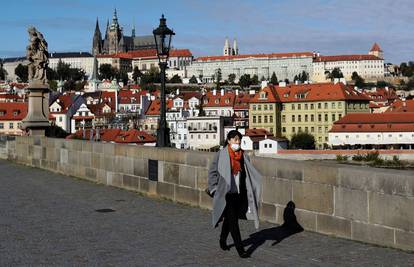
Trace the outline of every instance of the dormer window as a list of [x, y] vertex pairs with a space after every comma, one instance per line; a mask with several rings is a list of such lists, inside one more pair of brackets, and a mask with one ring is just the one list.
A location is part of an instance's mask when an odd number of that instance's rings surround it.
[[227, 105], [229, 103], [229, 99], [226, 99], [225, 102]]
[[0, 116], [4, 116], [6, 113], [6, 111], [4, 110], [0, 110]]
[[204, 101], [204, 104], [207, 104], [208, 102], [208, 100], [206, 98]]
[[215, 104], [219, 104], [219, 99], [216, 99], [215, 102]]
[[18, 110], [14, 110], [13, 113], [14, 117], [15, 116], [19, 115], [20, 111]]
[[260, 92], [260, 99], [267, 99], [267, 93], [265, 92]]

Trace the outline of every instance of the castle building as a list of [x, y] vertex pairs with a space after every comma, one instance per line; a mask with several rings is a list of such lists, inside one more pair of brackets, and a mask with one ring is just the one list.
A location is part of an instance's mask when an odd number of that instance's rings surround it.
[[105, 32], [105, 36], [103, 39], [99, 26], [98, 18], [96, 22], [95, 31], [93, 36], [92, 53], [93, 55], [102, 54], [114, 54], [118, 53], [144, 49], [156, 49], [154, 38], [152, 35], [138, 36], [135, 35], [135, 25], [132, 29], [131, 36], [126, 36], [123, 32], [123, 28], [119, 25], [116, 8], [114, 12], [111, 25], [108, 20]]
[[223, 56], [231, 56], [238, 55], [239, 53], [237, 42], [237, 41], [235, 38], [233, 42], [233, 47], [230, 46], [228, 38], [226, 38], [225, 43], [223, 50]]

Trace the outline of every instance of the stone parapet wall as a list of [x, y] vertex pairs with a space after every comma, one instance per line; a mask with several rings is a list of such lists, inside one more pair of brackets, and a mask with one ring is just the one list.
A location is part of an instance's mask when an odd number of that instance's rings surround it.
[[[391, 247], [414, 251], [414, 171], [388, 170], [311, 161], [297, 161], [282, 159], [251, 157], [252, 163], [263, 175], [263, 190], [260, 214], [262, 220], [277, 223], [283, 223], [283, 211], [289, 201], [293, 201], [296, 206], [295, 213], [299, 222], [306, 230]], [[163, 198], [203, 208], [211, 209], [212, 201], [203, 191], [207, 186], [207, 177], [208, 167], [214, 155], [213, 153], [106, 143], [38, 137], [17, 137], [15, 141], [9, 140], [0, 147], [0, 156], [19, 163], [85, 179], [96, 182]], [[159, 161], [149, 163], [149, 159]]]

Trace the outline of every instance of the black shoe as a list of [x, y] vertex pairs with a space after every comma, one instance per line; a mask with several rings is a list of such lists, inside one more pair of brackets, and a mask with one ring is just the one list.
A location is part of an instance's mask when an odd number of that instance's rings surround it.
[[250, 254], [249, 253], [245, 251], [243, 247], [239, 247], [237, 248], [236, 248], [240, 258], [249, 258], [250, 256]]
[[225, 240], [220, 239], [219, 244], [220, 244], [220, 248], [225, 251], [230, 249], [228, 245], [227, 245]]

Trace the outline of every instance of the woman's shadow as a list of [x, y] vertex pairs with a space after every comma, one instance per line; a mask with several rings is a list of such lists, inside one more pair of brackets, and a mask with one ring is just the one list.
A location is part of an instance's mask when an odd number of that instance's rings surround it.
[[250, 246], [247, 252], [251, 254], [260, 246], [264, 244], [267, 241], [274, 241], [271, 246], [273, 246], [279, 243], [284, 239], [290, 236], [303, 231], [304, 230], [300, 224], [297, 221], [295, 214], [294, 215], [295, 205], [293, 201], [289, 201], [286, 206], [284, 210], [283, 215], [284, 223], [279, 226], [261, 230], [261, 231], [251, 234], [249, 238], [243, 241], [244, 246]]

